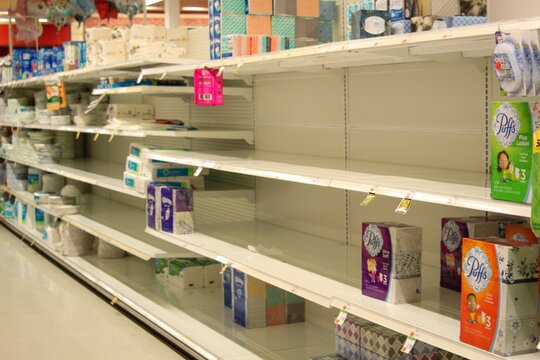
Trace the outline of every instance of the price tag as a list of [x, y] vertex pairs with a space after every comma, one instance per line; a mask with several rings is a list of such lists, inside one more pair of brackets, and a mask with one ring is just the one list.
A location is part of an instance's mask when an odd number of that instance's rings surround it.
[[376, 197], [375, 193], [371, 192], [370, 192], [362, 202], [360, 205], [360, 206], [365, 207], [369, 205], [375, 198]]
[[401, 201], [395, 211], [396, 213], [404, 215], [407, 214], [412, 203], [412, 194], [407, 194], [407, 196], [401, 200]]
[[117, 297], [114, 297], [111, 301], [111, 305], [113, 305], [113, 306], [119, 301]]
[[98, 133], [96, 133], [93, 139], [93, 141], [97, 141], [98, 137], [99, 139], [100, 134]]
[[410, 353], [414, 347], [415, 344], [419, 335], [419, 334], [418, 330], [412, 329], [408, 336], [406, 341], [400, 351], [406, 354], [410, 354]]
[[114, 138], [115, 135], [113, 134], [111, 134], [108, 141], [110, 144]]
[[538, 130], [534, 132], [534, 138], [533, 149], [533, 153], [540, 153], [540, 130]]
[[336, 324], [334, 325], [342, 326], [344, 323], [348, 315], [348, 307], [346, 306], [345, 305], [338, 315], [334, 322]]
[[228, 268], [232, 265], [232, 263], [228, 263], [228, 264], [223, 265], [220, 271], [221, 276], [227, 269]]
[[79, 132], [78, 133], [77, 131], [76, 136], [77, 141], [80, 137], [81, 133]]

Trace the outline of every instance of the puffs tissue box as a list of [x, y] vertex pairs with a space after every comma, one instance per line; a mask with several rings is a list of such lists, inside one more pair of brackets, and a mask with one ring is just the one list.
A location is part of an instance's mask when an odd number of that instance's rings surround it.
[[441, 240], [440, 244], [441, 252], [441, 265], [440, 286], [446, 288], [456, 291], [461, 291], [462, 251], [462, 239], [466, 237], [485, 237], [498, 235], [499, 227], [498, 223], [494, 221], [487, 221], [481, 218], [443, 218], [441, 221]]
[[422, 228], [395, 223], [362, 223], [362, 294], [384, 301], [396, 304], [420, 301], [421, 296]]
[[503, 356], [518, 355], [536, 351], [537, 335], [538, 277], [538, 266], [539, 246], [520, 242], [493, 237], [479, 240], [466, 238], [463, 241], [463, 261], [461, 303], [460, 341]]
[[193, 233], [194, 229], [193, 214], [193, 190], [189, 189], [165, 186], [160, 188], [161, 206], [161, 231], [177, 235], [188, 234]]
[[402, 354], [401, 349], [407, 338], [407, 336], [385, 328], [380, 326], [374, 325], [376, 326], [369, 326], [361, 328], [361, 347], [366, 350], [372, 353], [388, 359], [405, 360], [410, 359], [410, 354]]

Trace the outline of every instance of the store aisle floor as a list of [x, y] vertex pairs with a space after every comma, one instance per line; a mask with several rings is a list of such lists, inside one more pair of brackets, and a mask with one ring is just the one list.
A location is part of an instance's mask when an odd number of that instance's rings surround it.
[[127, 359], [131, 360], [168, 359], [181, 359], [183, 358], [158, 340], [40, 255], [0, 225], [0, 360], [59, 360], [68, 359], [87, 360]]

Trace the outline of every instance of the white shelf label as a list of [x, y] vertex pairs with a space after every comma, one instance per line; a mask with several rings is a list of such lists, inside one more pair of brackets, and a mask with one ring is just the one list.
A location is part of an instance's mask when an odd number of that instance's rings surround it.
[[376, 197], [375, 193], [371, 192], [370, 192], [362, 202], [360, 205], [360, 206], [365, 207], [369, 205], [375, 198]]
[[396, 213], [404, 215], [407, 214], [409, 210], [412, 203], [412, 201], [413, 193], [408, 193], [405, 198], [402, 199], [395, 211]]
[[406, 354], [410, 354], [410, 353], [414, 347], [415, 344], [419, 335], [419, 333], [416, 329], [412, 329], [408, 336], [408, 337], [400, 351]]
[[344, 323], [348, 315], [348, 306], [344, 306], [338, 315], [334, 322], [336, 324], [334, 325], [342, 326]]

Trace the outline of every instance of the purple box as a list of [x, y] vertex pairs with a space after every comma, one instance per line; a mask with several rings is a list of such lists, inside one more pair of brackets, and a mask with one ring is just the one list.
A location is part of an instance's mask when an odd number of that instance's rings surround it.
[[193, 209], [193, 191], [190, 189], [165, 186], [160, 189], [161, 197], [161, 229], [163, 232], [177, 234], [187, 234], [193, 232], [193, 219], [192, 215]]
[[160, 222], [158, 219], [157, 214], [160, 213], [159, 208], [160, 203], [159, 194], [159, 189], [160, 185], [155, 183], [150, 183], [147, 187], [147, 201], [146, 205], [147, 221], [147, 227], [155, 230], [159, 230]]

